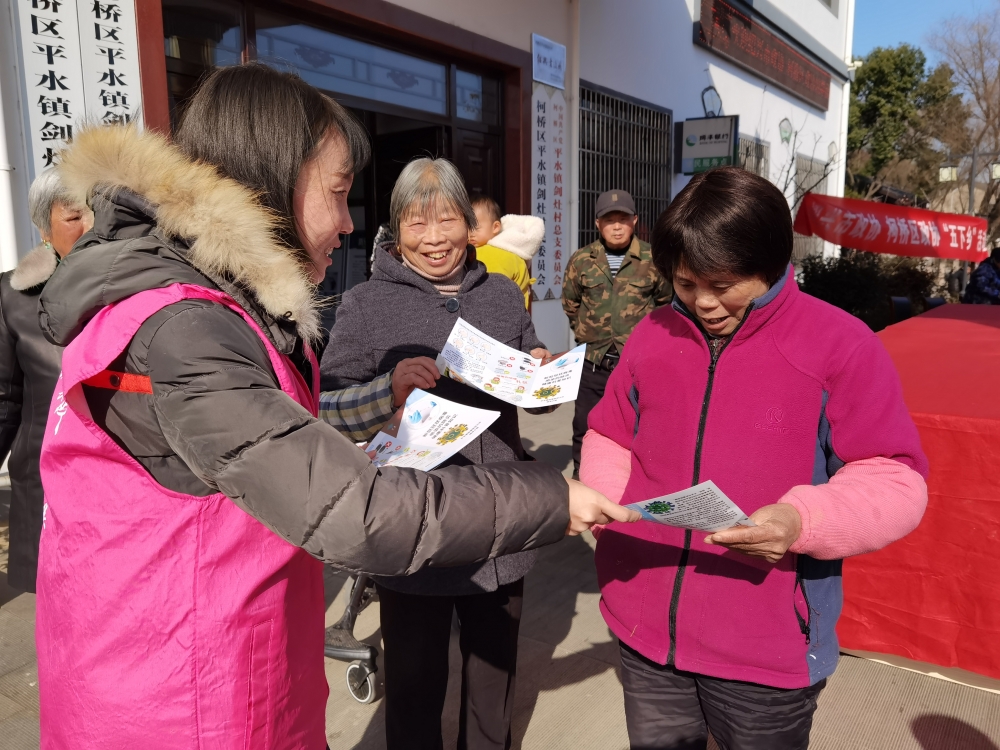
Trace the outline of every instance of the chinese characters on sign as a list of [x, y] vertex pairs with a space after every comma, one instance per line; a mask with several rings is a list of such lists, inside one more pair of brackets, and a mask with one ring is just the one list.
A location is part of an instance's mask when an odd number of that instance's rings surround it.
[[561, 89], [565, 87], [566, 47], [537, 34], [532, 34], [532, 53], [533, 59], [532, 76], [534, 81]]
[[682, 131], [682, 141], [680, 165], [682, 174], [693, 174], [706, 171], [719, 166], [728, 166], [736, 163], [734, 152], [738, 144], [739, 120], [738, 116], [722, 116], [716, 117], [689, 119], [680, 124]]
[[104, 123], [130, 123], [136, 116], [140, 89], [134, 1], [104, 3], [97, 1], [85, 3], [80, 0], [80, 39], [87, 118]]
[[535, 82], [532, 101], [533, 129], [531, 188], [532, 213], [545, 221], [545, 237], [532, 263], [532, 275], [536, 280], [532, 290], [533, 300], [561, 299], [564, 265], [574, 249], [568, 246], [568, 225], [569, 209], [568, 186], [570, 156], [567, 149], [568, 137], [565, 100], [563, 91]]
[[140, 100], [139, 70], [134, 1], [106, 2], [95, 0], [14, 0], [19, 34], [22, 76], [22, 104], [29, 136], [31, 178], [54, 164], [58, 151], [82, 122], [131, 122], [137, 118]]
[[985, 219], [980, 218], [808, 193], [804, 199], [795, 220], [795, 232], [806, 235], [815, 235], [839, 245], [859, 250], [909, 256], [981, 261], [987, 254], [986, 242], [987, 224]]
[[828, 111], [831, 75], [798, 52], [776, 35], [763, 27], [749, 15], [724, 0], [701, 0], [700, 21], [696, 24], [694, 42], [743, 67], [823, 111]]

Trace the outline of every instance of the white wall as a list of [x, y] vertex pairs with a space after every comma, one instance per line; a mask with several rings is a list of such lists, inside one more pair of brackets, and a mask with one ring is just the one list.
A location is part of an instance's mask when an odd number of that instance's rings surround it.
[[[790, 18], [807, 33], [829, 50], [834, 51], [839, 59], [848, 36], [846, 20], [851, 11], [849, 6], [853, 6], [854, 0], [833, 0], [836, 12], [819, 0], [769, 0], [769, 4]], [[766, 17], [766, 10], [762, 9]]]
[[536, 33], [568, 46], [571, 41], [571, 0], [388, 0], [393, 3], [422, 14], [524, 50], [531, 50], [531, 33]]
[[[796, 157], [789, 145], [780, 143], [779, 121], [787, 117], [799, 133], [797, 151], [826, 162], [832, 142], [838, 155], [837, 168], [829, 179], [830, 193], [843, 194], [842, 162], [846, 144], [846, 87], [837, 77], [832, 78], [829, 108], [825, 113], [693, 43], [693, 25], [700, 15], [700, 0], [664, 3], [659, 0], [581, 0], [580, 78], [673, 110], [675, 121], [704, 116], [700, 95], [705, 86], [715, 86], [722, 99], [724, 114], [739, 114], [741, 133], [758, 137], [770, 144], [771, 180], [779, 184], [782, 171]], [[815, 37], [834, 46], [829, 50], [841, 60], [847, 51], [844, 46], [854, 0], [839, 0], [839, 16], [835, 16], [818, 0], [771, 0]], [[678, 174], [674, 180], [674, 195], [686, 184], [689, 178]]]

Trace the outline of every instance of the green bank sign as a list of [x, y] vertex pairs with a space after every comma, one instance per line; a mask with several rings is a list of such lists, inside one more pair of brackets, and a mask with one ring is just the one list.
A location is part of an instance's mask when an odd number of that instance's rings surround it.
[[693, 174], [706, 171], [713, 168], [737, 164], [739, 121], [738, 115], [691, 119], [678, 124], [682, 129], [681, 139], [680, 170], [683, 174]]

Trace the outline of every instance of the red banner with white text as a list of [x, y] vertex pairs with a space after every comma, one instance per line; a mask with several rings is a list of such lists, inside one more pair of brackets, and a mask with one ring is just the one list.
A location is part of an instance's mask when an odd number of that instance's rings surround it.
[[987, 223], [986, 219], [965, 215], [936, 212], [923, 209], [808, 193], [804, 198], [795, 219], [794, 230], [800, 234], [818, 237], [841, 246], [862, 251], [907, 256], [944, 258], [980, 262], [989, 255], [986, 247]]

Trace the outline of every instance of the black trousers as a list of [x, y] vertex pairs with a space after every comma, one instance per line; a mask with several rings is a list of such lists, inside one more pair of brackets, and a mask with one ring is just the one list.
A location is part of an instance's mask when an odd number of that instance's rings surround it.
[[632, 750], [706, 750], [709, 729], [721, 750], [806, 750], [818, 696], [827, 681], [802, 689], [782, 689], [683, 672], [651, 662], [627, 646], [621, 645], [622, 679], [627, 727]]
[[458, 750], [508, 750], [511, 745], [510, 725], [513, 707], [518, 635], [523, 597], [523, 578], [492, 592], [462, 596], [430, 596], [401, 593], [378, 586], [382, 634], [384, 649], [386, 750], [443, 750], [441, 721], [448, 681], [448, 656], [453, 610], [457, 612], [461, 627], [460, 645], [463, 661]]
[[594, 369], [592, 364], [588, 362], [584, 364], [579, 391], [575, 404], [575, 410], [573, 422], [573, 444], [574, 478], [579, 478], [579, 473], [583, 438], [587, 431], [587, 420], [590, 412], [602, 398], [611, 373], [599, 367]]

